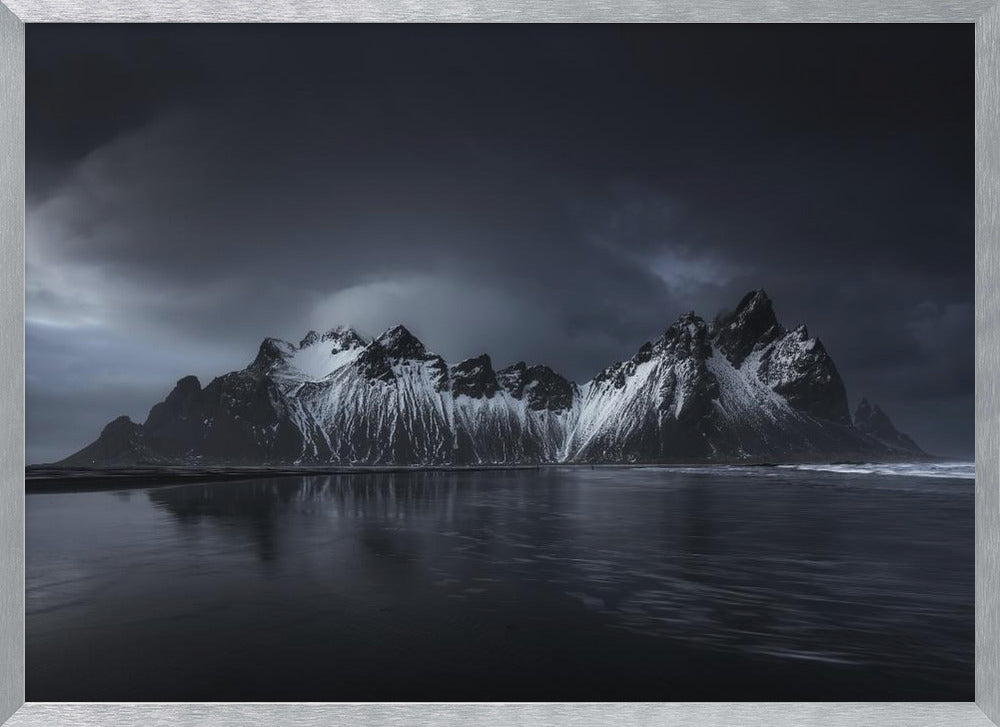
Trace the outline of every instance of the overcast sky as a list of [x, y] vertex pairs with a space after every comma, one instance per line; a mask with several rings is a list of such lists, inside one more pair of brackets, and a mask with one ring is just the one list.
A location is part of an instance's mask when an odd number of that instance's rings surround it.
[[973, 26], [394, 26], [65, 26], [34, 24], [27, 26], [27, 462], [60, 459], [93, 440], [107, 421], [123, 413], [140, 422], [181, 376], [194, 373], [206, 384], [213, 376], [246, 366], [265, 335], [298, 341], [307, 330], [350, 324], [371, 336], [400, 321], [451, 362], [486, 351], [499, 367], [521, 359], [548, 364], [580, 383], [656, 336], [686, 309], [711, 318], [753, 288], [766, 288], [784, 325], [804, 324], [827, 345], [845, 380], [852, 408], [867, 395], [929, 451], [969, 459], [973, 451]]

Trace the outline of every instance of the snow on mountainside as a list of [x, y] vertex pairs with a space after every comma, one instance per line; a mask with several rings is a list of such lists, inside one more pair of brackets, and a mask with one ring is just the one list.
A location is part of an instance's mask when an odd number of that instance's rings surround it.
[[353, 362], [367, 344], [352, 328], [338, 327], [320, 335], [310, 330], [297, 347], [286, 342], [275, 339], [266, 339], [265, 343], [271, 342], [269, 349], [275, 353], [268, 353], [266, 360], [259, 362], [263, 373], [271, 373], [276, 377], [292, 380], [318, 380], [324, 378], [343, 366]]
[[195, 377], [183, 378], [163, 403], [155, 405], [143, 425], [121, 417], [107, 426], [97, 441], [58, 464], [70, 466], [119, 466], [140, 463], [324, 464], [451, 464], [567, 462], [644, 462], [749, 460], [884, 459], [922, 453], [910, 439], [896, 431], [880, 409], [861, 411], [852, 425], [843, 381], [822, 343], [801, 326], [788, 332], [778, 323], [770, 300], [763, 291], [752, 291], [728, 314], [709, 324], [692, 312], [683, 315], [655, 341], [645, 343], [632, 358], [605, 368], [593, 380], [579, 387], [545, 366], [518, 363], [498, 371], [486, 353], [451, 366], [400, 325], [369, 342], [349, 328], [339, 327], [322, 334], [311, 331], [297, 344], [265, 338], [254, 361], [245, 369], [216, 378], [203, 389]]

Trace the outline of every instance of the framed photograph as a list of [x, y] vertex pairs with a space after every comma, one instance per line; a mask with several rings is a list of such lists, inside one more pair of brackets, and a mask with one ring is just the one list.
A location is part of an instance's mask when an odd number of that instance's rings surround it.
[[7, 725], [482, 724], [994, 725], [1000, 722], [1000, 351], [996, 286], [1000, 268], [1000, 10], [995, 2], [800, 5], [761, 9], [752, 3], [609, 4], [365, 5], [35, 3], [7, 1], [0, 8], [0, 335], [4, 368], [0, 441], [0, 722]]

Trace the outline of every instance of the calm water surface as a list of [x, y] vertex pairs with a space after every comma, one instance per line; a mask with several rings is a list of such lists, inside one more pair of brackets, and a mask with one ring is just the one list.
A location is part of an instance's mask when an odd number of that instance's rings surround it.
[[755, 468], [595, 468], [320, 476], [27, 497], [27, 700], [615, 700], [842, 699], [971, 700], [973, 696], [974, 511], [972, 469], [907, 467]]

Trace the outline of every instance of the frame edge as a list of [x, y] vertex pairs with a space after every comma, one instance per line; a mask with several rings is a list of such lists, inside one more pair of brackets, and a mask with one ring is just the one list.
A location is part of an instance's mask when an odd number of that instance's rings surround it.
[[976, 211], [976, 270], [975, 291], [976, 342], [976, 517], [975, 610], [976, 632], [975, 687], [976, 702], [987, 717], [996, 722], [1000, 719], [1000, 486], [1000, 347], [1000, 291], [996, 283], [1000, 277], [1000, 6], [994, 5], [976, 22]]
[[0, 426], [0, 587], [0, 674], [0, 723], [22, 706], [25, 696], [24, 636], [25, 614], [24, 578], [24, 508], [23, 485], [24, 457], [24, 234], [25, 184], [25, 28], [20, 19], [5, 6], [0, 6], [0, 137], [5, 142], [0, 148], [0, 247], [3, 263], [0, 267], [0, 366], [7, 374], [0, 382], [0, 411], [4, 412]]
[[[167, 724], [161, 719], [188, 719], [190, 724], [241, 724], [227, 720], [237, 715], [248, 718], [270, 713], [278, 724], [322, 724], [333, 718], [362, 717], [357, 723], [376, 724], [382, 719], [403, 717], [409, 705], [62, 705], [24, 702], [24, 504], [23, 493], [24, 397], [24, 271], [25, 27], [18, 15], [33, 21], [82, 20], [93, 14], [82, 7], [68, 15], [58, 7], [13, 10], [0, 1], [0, 138], [7, 142], [0, 147], [0, 247], [5, 265], [0, 266], [0, 359], [11, 376], [0, 384], [0, 401], [4, 414], [0, 429], [0, 605], [0, 724], [19, 725], [52, 724], [92, 724], [98, 715], [118, 717], [100, 724]], [[1000, 724], [1000, 447], [1000, 294], [995, 286], [1000, 279], [1000, 6], [993, 0], [976, 23], [976, 468], [976, 703], [926, 704], [754, 704], [674, 705], [683, 712], [656, 709], [657, 705], [634, 705], [633, 719], [668, 724], [700, 714], [707, 724], [730, 724], [741, 714], [749, 725], [777, 712], [794, 724], [794, 715], [807, 718], [804, 723], [856, 724], [892, 705], [900, 719], [935, 719], [926, 724], [953, 724], [939, 708], [969, 721], [954, 724]], [[325, 14], [341, 21], [356, 19], [399, 20], [407, 16], [406, 10], [393, 13], [388, 4], [361, 2], [362, 12], [324, 10], [307, 1], [288, 9], [296, 21], [312, 21]], [[503, 710], [535, 712], [536, 718], [520, 715], [525, 724], [545, 724], [552, 716], [580, 720], [567, 705], [534, 705], [541, 713], [527, 705], [506, 705]], [[163, 21], [162, 14], [181, 16], [190, 13], [170, 1], [155, 9], [147, 2], [138, 2], [135, 11], [118, 16], [118, 20]], [[974, 19], [967, 7], [984, 2], [959, 3], [960, 9], [920, 10], [911, 2], [906, 20]], [[903, 10], [882, 14], [854, 3], [837, 4], [841, 9], [828, 12], [828, 22], [867, 14], [869, 20], [905, 19]], [[412, 724], [462, 723], [466, 705], [451, 705], [442, 718], [442, 705], [425, 705], [441, 722], [418, 720]], [[226, 20], [249, 6], [238, 2], [226, 2], [216, 13], [203, 8], [189, 19]], [[680, 11], [678, 20], [705, 20], [727, 14], [721, 8], [704, 13]], [[465, 7], [465, 20], [488, 19], [495, 14]], [[791, 21], [804, 10], [790, 9], [779, 18]], [[638, 18], [634, 2], [620, 20]], [[247, 16], [257, 17], [266, 6], [254, 4]], [[558, 20], [569, 8], [553, 9], [551, 20]], [[730, 20], [748, 13], [730, 6]], [[600, 19], [601, 13], [585, 10], [583, 19]], [[644, 13], [658, 17], [663, 11], [647, 5]], [[617, 718], [629, 714], [628, 705], [618, 705]], [[882, 724], [925, 724], [891, 719]], [[499, 717], [500, 705], [492, 705], [493, 717]]]

